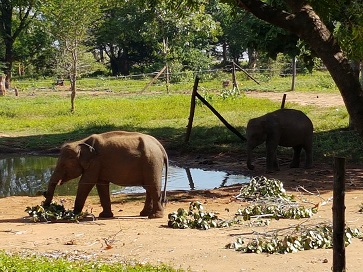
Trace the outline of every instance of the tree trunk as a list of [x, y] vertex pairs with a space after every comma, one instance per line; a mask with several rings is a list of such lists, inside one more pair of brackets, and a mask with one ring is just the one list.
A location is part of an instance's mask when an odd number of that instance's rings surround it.
[[256, 0], [239, 0], [238, 5], [242, 8], [252, 13], [257, 17], [272, 24], [285, 29], [293, 33], [310, 45], [310, 46], [321, 59], [327, 68], [340, 91], [349, 114], [356, 128], [363, 138], [363, 92], [359, 80], [355, 76], [347, 58], [344, 55], [341, 49], [333, 35], [327, 28], [325, 24], [323, 23], [310, 5], [306, 4], [306, 1], [284, 1], [293, 8], [294, 13], [289, 13], [285, 11], [268, 5], [264, 2]]
[[248, 68], [251, 69], [256, 69], [257, 63], [257, 54], [256, 50], [252, 48], [248, 48], [247, 50], [248, 58], [249, 58], [248, 63]]
[[5, 1], [2, 5], [1, 10], [1, 17], [2, 21], [0, 34], [1, 32], [2, 34], [5, 46], [5, 51], [4, 64], [5, 62], [4, 72], [6, 77], [5, 80], [7, 82], [7, 86], [11, 87], [10, 86], [11, 76], [11, 72], [13, 60], [13, 45], [14, 41], [12, 35], [12, 23], [13, 9], [12, 5], [9, 1]]
[[77, 73], [78, 67], [78, 52], [77, 48], [78, 44], [76, 44], [76, 45], [71, 53], [72, 55], [72, 64], [70, 76], [71, 87], [70, 85], [71, 93], [71, 112], [74, 113], [75, 111], [75, 106], [76, 88]]
[[128, 50], [124, 49], [116, 51], [116, 49], [114, 48], [110, 48], [110, 51], [106, 54], [108, 55], [110, 59], [110, 63], [112, 74], [113, 76], [124, 75], [129, 75], [130, 71], [130, 65], [129, 61]]
[[292, 78], [291, 91], [294, 91], [295, 90], [296, 76], [296, 58], [294, 55], [292, 62]]
[[223, 65], [227, 64], [228, 60], [227, 53], [227, 43], [224, 41], [222, 44], [222, 63]]

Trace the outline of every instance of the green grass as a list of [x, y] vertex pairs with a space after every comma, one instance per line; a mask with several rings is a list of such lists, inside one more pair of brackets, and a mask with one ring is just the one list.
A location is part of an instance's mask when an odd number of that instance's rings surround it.
[[[193, 81], [170, 85], [172, 92], [166, 94], [164, 85], [154, 85], [144, 93], [132, 91], [135, 86], [145, 86], [149, 79], [134, 80], [130, 79], [83, 79], [78, 82], [79, 89], [87, 91], [79, 91], [76, 97], [76, 113], [70, 113], [70, 93], [66, 90], [50, 90], [52, 80], [30, 81], [22, 81], [23, 86], [29, 86], [22, 90], [18, 97], [9, 95], [0, 98], [0, 132], [14, 137], [0, 137], [0, 145], [29, 150], [45, 150], [60, 146], [63, 142], [79, 139], [93, 133], [99, 133], [111, 130], [127, 130], [144, 132], [159, 138], [166, 146], [168, 150], [184, 152], [245, 152], [245, 144], [224, 126], [220, 120], [205, 106], [198, 102], [196, 108], [191, 138], [188, 144], [184, 143], [190, 107], [190, 95]], [[317, 159], [324, 159], [328, 156], [341, 155], [358, 160], [362, 157], [356, 147], [362, 140], [355, 132], [343, 130], [347, 127], [349, 117], [344, 106], [329, 108], [297, 105], [287, 102], [286, 107], [299, 109], [307, 113], [314, 123], [316, 143], [314, 152]], [[263, 99], [257, 99], [246, 97], [241, 89], [241, 95], [222, 98], [222, 90], [221, 81], [231, 75], [218, 73], [202, 78], [198, 90], [228, 122], [243, 134], [248, 120], [279, 108], [281, 103]], [[332, 81], [326, 73], [318, 72], [313, 74], [298, 76], [297, 86], [303, 91], [328, 91], [330, 83], [323, 86], [321, 82]], [[265, 90], [269, 89], [283, 92], [292, 80], [286, 77], [274, 77], [258, 85], [253, 82], [255, 88]], [[252, 83], [243, 73], [238, 72], [239, 80], [244, 87]], [[99, 84], [113, 91], [98, 91]], [[329, 93], [337, 93], [336, 88], [332, 87]], [[129, 93], [120, 89], [129, 87]]]
[[107, 263], [100, 261], [73, 261], [75, 260], [70, 261], [62, 258], [49, 258], [38, 256], [24, 256], [16, 254], [9, 254], [4, 252], [0, 252], [0, 271], [7, 272], [36, 272], [40, 271], [45, 272], [85, 272], [93, 272], [97, 271], [108, 272], [120, 271], [137, 272], [151, 271], [166, 272], [185, 271], [180, 269], [175, 269], [165, 265], [153, 266], [149, 264], [125, 264], [121, 261], [117, 263]]

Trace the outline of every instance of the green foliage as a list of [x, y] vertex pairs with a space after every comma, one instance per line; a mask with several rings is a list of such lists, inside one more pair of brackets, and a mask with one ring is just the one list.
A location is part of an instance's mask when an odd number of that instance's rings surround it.
[[84, 218], [91, 215], [93, 218], [93, 215], [87, 212], [81, 212], [80, 214], [76, 214], [71, 210], [66, 210], [63, 204], [58, 204], [54, 201], [47, 207], [42, 205], [38, 205], [31, 207], [27, 207], [25, 211], [29, 216], [31, 221], [36, 222], [53, 222], [61, 220], [78, 222]]
[[[283, 254], [306, 250], [324, 248], [332, 248], [333, 242], [333, 231], [331, 226], [327, 225], [319, 225], [311, 228], [303, 228], [303, 226], [299, 226], [291, 235], [282, 236], [275, 234], [271, 237], [259, 237], [246, 241], [241, 237], [237, 238], [236, 242], [232, 243], [226, 245], [226, 248], [232, 249], [246, 253], [278, 253]], [[356, 237], [358, 238], [362, 235], [358, 229], [354, 229], [346, 228], [344, 235], [345, 243], [346, 246], [351, 243], [351, 239]]]
[[294, 219], [309, 218], [313, 216], [318, 211], [317, 207], [310, 208], [306, 208], [302, 206], [295, 205], [291, 205], [291, 203], [285, 203], [283, 202], [278, 204], [274, 203], [268, 203], [251, 205], [244, 208], [238, 209], [236, 213], [236, 217], [242, 217], [244, 221], [251, 220], [251, 217], [257, 217], [262, 216], [272, 218], [277, 220], [281, 218], [288, 219]]
[[46, 272], [91, 272], [98, 271], [109, 272], [118, 271], [141, 272], [151, 271], [160, 272], [168, 272], [185, 271], [181, 269], [175, 269], [169, 266], [165, 265], [154, 266], [149, 264], [135, 264], [133, 265], [120, 262], [116, 263], [108, 263], [101, 260], [96, 261], [82, 260], [68, 260], [61, 258], [56, 259], [43, 257], [34, 255], [15, 254], [11, 254], [0, 251], [0, 271], [13, 272], [17, 271], [28, 272], [40, 272], [38, 271]]
[[268, 199], [272, 197], [276, 199], [279, 199], [287, 201], [291, 201], [294, 197], [286, 194], [286, 190], [283, 187], [283, 183], [276, 179], [271, 178], [271, 179], [261, 176], [259, 177], [255, 177], [251, 179], [249, 183], [241, 188], [240, 193], [237, 197], [238, 199], [249, 200], [253, 200]]
[[175, 212], [168, 214], [168, 226], [172, 228], [176, 228], [183, 229], [187, 228], [198, 229], [206, 230], [212, 228], [217, 228], [226, 227], [232, 224], [232, 221], [226, 221], [219, 219], [217, 215], [212, 212], [205, 212], [202, 203], [198, 201], [194, 202], [191, 202], [189, 208], [189, 212], [182, 208], [180, 208]]
[[[224, 220], [220, 219], [213, 213], [204, 211], [202, 204], [199, 201], [190, 203], [189, 212], [180, 207], [176, 212], [168, 214], [168, 226], [172, 228], [178, 228], [182, 229], [187, 228], [194, 228], [206, 230], [210, 228], [214, 228], [227, 227], [242, 221], [248, 221], [255, 217], [273, 218], [277, 220], [281, 218], [290, 219], [310, 218], [318, 211], [317, 207], [309, 208], [303, 207], [292, 201], [292, 196], [287, 195], [283, 187], [282, 182], [274, 179], [268, 179], [264, 177], [255, 177], [250, 180], [250, 183], [242, 188], [239, 195], [235, 198], [246, 200], [254, 200], [255, 202], [263, 200], [270, 200], [262, 204], [253, 204], [237, 210], [235, 217], [229, 220]], [[266, 222], [257, 222], [260, 224]]]
[[283, 187], [283, 183], [276, 179], [268, 179], [262, 176], [252, 178], [248, 184], [242, 187], [236, 198], [245, 201], [252, 201], [255, 203], [240, 209], [236, 213], [236, 217], [242, 217], [244, 221], [251, 220], [252, 216], [258, 218], [261, 216], [275, 219], [277, 220], [281, 218], [292, 219], [310, 218], [318, 211], [317, 207], [307, 208], [298, 204], [292, 195], [288, 195]]
[[[279, 205], [266, 203], [265, 205], [252, 205], [238, 210], [235, 217], [230, 220], [223, 220], [217, 217], [214, 213], [205, 211], [200, 201], [191, 202], [188, 211], [180, 208], [175, 212], [168, 214], [168, 226], [172, 228], [184, 229], [188, 228], [206, 230], [212, 228], [228, 227], [234, 224], [249, 220], [253, 217], [267, 216], [271, 218], [278, 219], [282, 218], [293, 219], [309, 218], [318, 211], [316, 207], [307, 209], [298, 205], [286, 207], [291, 204], [289, 201], [290, 197], [286, 196], [285, 191], [282, 185], [279, 181], [273, 180], [268, 183], [274, 187], [271, 191], [267, 192], [263, 186], [257, 186], [255, 181], [250, 183], [250, 185], [242, 189], [239, 198], [242, 194], [246, 199], [254, 199], [256, 201], [266, 197], [271, 198], [275, 192], [276, 198], [280, 202]], [[232, 249], [246, 253], [278, 253], [282, 254], [295, 252], [304, 250], [324, 248], [331, 248], [333, 241], [332, 226], [324, 224], [311, 227], [305, 227], [302, 223], [295, 227], [291, 234], [280, 235], [277, 230], [273, 235], [269, 234], [259, 234], [259, 236], [254, 238], [247, 238], [239, 237], [235, 242], [227, 244], [226, 248]], [[357, 229], [352, 229], [347, 227], [344, 234], [345, 244], [347, 247], [351, 242], [351, 238], [362, 238], [362, 233]], [[267, 222], [258, 221], [253, 226], [265, 226]], [[266, 178], [260, 178], [266, 185]]]

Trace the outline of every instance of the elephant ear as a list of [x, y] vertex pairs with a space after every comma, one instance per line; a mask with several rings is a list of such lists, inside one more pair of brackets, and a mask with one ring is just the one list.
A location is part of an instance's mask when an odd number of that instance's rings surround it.
[[84, 142], [79, 144], [79, 150], [78, 155], [81, 166], [85, 169], [88, 169], [90, 166], [93, 159], [97, 156], [97, 152], [94, 146], [94, 141], [88, 141], [88, 140]]

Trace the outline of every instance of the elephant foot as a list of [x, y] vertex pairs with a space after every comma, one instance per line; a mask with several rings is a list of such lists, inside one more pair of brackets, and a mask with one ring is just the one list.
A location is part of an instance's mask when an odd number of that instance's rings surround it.
[[107, 212], [103, 211], [99, 214], [99, 218], [110, 218], [114, 217], [113, 213], [111, 212]]
[[163, 211], [156, 211], [158, 212], [150, 213], [148, 216], [148, 218], [151, 219], [159, 218], [163, 218], [164, 214]]

